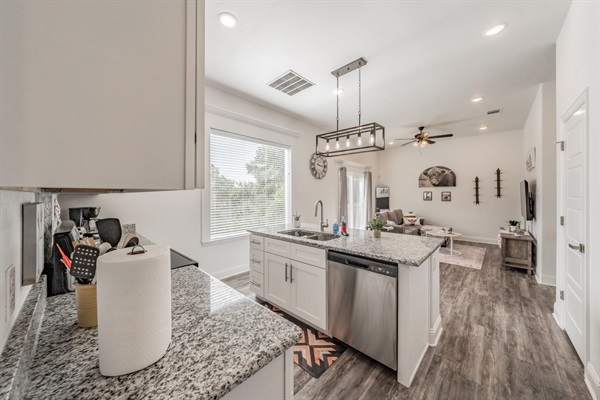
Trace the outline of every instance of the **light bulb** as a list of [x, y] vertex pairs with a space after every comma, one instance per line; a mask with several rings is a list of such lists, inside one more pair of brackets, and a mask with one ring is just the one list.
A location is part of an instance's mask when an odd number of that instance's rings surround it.
[[340, 146], [339, 139], [339, 137], [336, 138], [336, 142], [335, 146], [336, 150], [339, 150]]
[[375, 133], [371, 132], [369, 142], [371, 145], [374, 144], [375, 140], [374, 134]]
[[413, 146], [416, 147], [418, 147], [419, 143], [419, 141], [415, 141], [414, 143], [413, 141]]
[[360, 132], [358, 135], [357, 144], [358, 146], [362, 146], [362, 140]]
[[427, 142], [426, 141], [422, 141], [421, 143], [421, 147], [424, 148], [427, 144]]
[[326, 146], [326, 151], [329, 151], [330, 150], [329, 139], [327, 139]]
[[349, 135], [347, 135], [346, 142], [346, 148], [349, 148], [351, 144], [350, 142]]

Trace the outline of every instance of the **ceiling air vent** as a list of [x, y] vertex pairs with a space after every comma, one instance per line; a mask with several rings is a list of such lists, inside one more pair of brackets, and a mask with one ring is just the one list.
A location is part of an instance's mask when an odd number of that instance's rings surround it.
[[503, 111], [502, 110], [500, 107], [499, 109], [495, 109], [487, 111], [487, 115], [490, 115], [499, 114]]
[[290, 96], [292, 96], [314, 85], [315, 84], [291, 70], [290, 70], [285, 73], [268, 84], [269, 86]]

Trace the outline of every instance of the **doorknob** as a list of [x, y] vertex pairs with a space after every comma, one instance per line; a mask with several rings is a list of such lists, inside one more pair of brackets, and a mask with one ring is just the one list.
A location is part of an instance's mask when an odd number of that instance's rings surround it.
[[585, 253], [585, 245], [580, 243], [579, 245], [568, 244], [569, 248], [576, 250], [577, 250], [582, 253]]

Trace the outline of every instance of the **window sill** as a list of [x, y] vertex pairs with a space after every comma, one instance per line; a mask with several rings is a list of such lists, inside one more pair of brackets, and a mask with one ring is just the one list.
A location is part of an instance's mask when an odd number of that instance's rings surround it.
[[244, 232], [242, 233], [225, 237], [221, 238], [204, 240], [201, 242], [203, 246], [211, 246], [218, 245], [230, 242], [238, 241], [245, 238], [249, 237], [250, 233], [248, 232]]

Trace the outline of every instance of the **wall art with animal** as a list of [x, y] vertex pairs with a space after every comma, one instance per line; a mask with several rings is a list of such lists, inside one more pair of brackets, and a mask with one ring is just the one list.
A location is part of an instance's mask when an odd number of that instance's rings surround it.
[[456, 187], [456, 174], [449, 168], [441, 166], [435, 166], [426, 169], [420, 174], [419, 179], [419, 187]]

